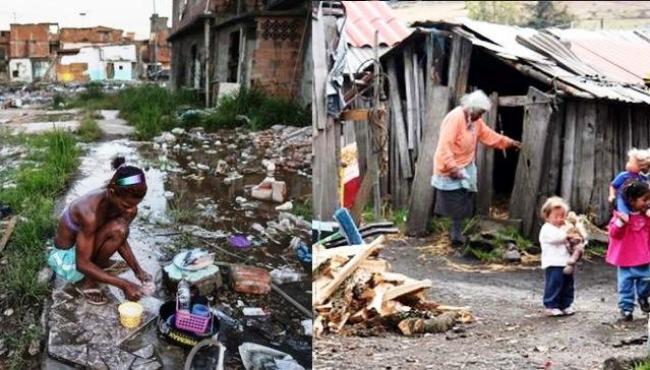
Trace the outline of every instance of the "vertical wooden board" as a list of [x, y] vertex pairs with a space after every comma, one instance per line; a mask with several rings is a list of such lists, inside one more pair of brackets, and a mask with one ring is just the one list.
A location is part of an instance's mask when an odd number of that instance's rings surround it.
[[334, 211], [338, 208], [339, 200], [338, 190], [339, 180], [338, 172], [339, 168], [337, 160], [340, 136], [336, 135], [338, 131], [335, 126], [334, 119], [328, 116], [328, 127], [324, 130], [318, 130], [317, 134], [313, 139], [314, 156], [313, 175], [312, 185], [314, 210], [314, 219], [322, 221], [328, 221], [332, 218]]
[[314, 127], [323, 130], [326, 125], [326, 81], [328, 74], [325, 33], [324, 18], [320, 6], [316, 17], [312, 18], [312, 52], [314, 75], [312, 89], [312, 116]]
[[580, 105], [583, 113], [579, 119], [580, 123], [580, 131], [578, 136], [579, 142], [579, 150], [576, 156], [580, 159], [576, 164], [576, 174], [578, 175], [574, 181], [576, 194], [574, 208], [578, 211], [583, 213], [588, 211], [594, 186], [595, 168], [596, 123], [597, 114], [596, 103], [592, 101], [583, 101]]
[[550, 143], [548, 153], [546, 156], [548, 160], [548, 167], [545, 172], [549, 174], [546, 180], [542, 180], [544, 195], [545, 197], [558, 194], [559, 193], [562, 167], [562, 158], [561, 154], [562, 150], [562, 137], [565, 114], [565, 105], [563, 101], [558, 98], [549, 125]]
[[468, 84], [468, 80], [470, 64], [471, 60], [472, 48], [472, 43], [467, 38], [463, 37], [461, 39], [461, 52], [460, 56], [458, 77], [456, 83], [455, 94], [456, 94], [455, 98], [457, 103], [460, 102], [461, 97], [466, 93]]
[[413, 65], [412, 61], [413, 57], [413, 52], [411, 48], [407, 46], [404, 50], [403, 54], [404, 76], [405, 90], [406, 122], [407, 130], [408, 148], [412, 151], [415, 147], [415, 105], [416, 103], [414, 86], [415, 82], [413, 79]]
[[[478, 145], [477, 150], [476, 162], [477, 166], [477, 184], [478, 192], [476, 198], [476, 212], [480, 215], [489, 215], [490, 206], [492, 202], [493, 164], [494, 151], [482, 145]], [[485, 122], [490, 128], [495, 129], [497, 120], [498, 108], [498, 93], [494, 92], [490, 94], [491, 105], [491, 109], [487, 114], [485, 118]]]
[[427, 226], [431, 216], [431, 211], [434, 198], [434, 190], [431, 184], [431, 178], [433, 173], [434, 155], [437, 145], [441, 123], [445, 115], [449, 112], [450, 94], [450, 88], [443, 86], [434, 86], [432, 92], [432, 105], [435, 109], [428, 120], [420, 147], [421, 149], [418, 162], [416, 164], [416, 168], [408, 206], [409, 211], [407, 221], [407, 234], [412, 235], [421, 235], [427, 231]]
[[414, 121], [413, 123], [414, 135], [413, 161], [417, 160], [418, 149], [418, 145], [420, 141], [421, 114], [420, 87], [421, 82], [420, 77], [420, 72], [419, 67], [417, 61], [417, 53], [414, 52], [411, 59], [412, 63], [413, 80], [414, 100], [413, 104], [414, 114]]
[[566, 103], [564, 125], [565, 123], [563, 142], [562, 176], [561, 195], [567, 202], [572, 203], [573, 192], [572, 194], [575, 163], [576, 160], [575, 155], [576, 129], [577, 119], [577, 103], [575, 100], [571, 100]]
[[426, 123], [427, 113], [428, 109], [427, 108], [426, 95], [424, 75], [425, 68], [418, 66], [419, 76], [418, 83], [419, 95], [418, 112], [420, 119], [417, 126], [417, 144], [421, 143], [424, 132], [424, 127]]
[[463, 37], [456, 33], [452, 33], [452, 38], [449, 61], [448, 69], [447, 84], [452, 90], [452, 97], [454, 97], [453, 104], [457, 105], [458, 102], [455, 97], [457, 96], [456, 88], [459, 74], [460, 63], [461, 55], [462, 41], [461, 38]]
[[397, 74], [395, 62], [393, 59], [389, 59], [388, 64], [389, 94], [391, 112], [391, 116], [394, 117], [394, 126], [397, 143], [397, 153], [399, 157], [400, 165], [407, 179], [412, 177], [411, 166], [411, 161], [408, 149], [407, 136], [402, 108], [401, 98], [399, 94]]
[[590, 208], [594, 214], [596, 223], [601, 224], [605, 222], [608, 215], [608, 211], [607, 198], [608, 192], [609, 172], [606, 167], [608, 152], [608, 146], [605, 139], [607, 131], [608, 106], [606, 102], [599, 102], [596, 106], [597, 111], [595, 145], [595, 165], [594, 188], [592, 192], [592, 197], [590, 203]]
[[551, 101], [552, 97], [530, 86], [528, 93], [529, 101], [526, 106], [524, 113], [522, 141], [522, 148], [518, 161], [515, 180], [509, 206], [511, 217], [521, 219], [523, 234], [528, 237], [532, 237], [532, 232], [538, 222], [536, 215], [537, 213], [536, 207], [540, 199], [540, 182], [543, 175], [544, 164], [548, 138], [548, 128], [552, 113]]

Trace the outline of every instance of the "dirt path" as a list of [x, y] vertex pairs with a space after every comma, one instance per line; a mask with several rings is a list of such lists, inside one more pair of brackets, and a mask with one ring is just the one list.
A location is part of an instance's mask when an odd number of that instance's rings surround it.
[[416, 338], [409, 338], [390, 334], [384, 337], [365, 338], [329, 336], [314, 341], [314, 362], [316, 369], [528, 369], [544, 368], [545, 362], [550, 361], [553, 369], [600, 369], [605, 359], [612, 357], [637, 358], [643, 355], [646, 347], [642, 345], [626, 345], [619, 348], [613, 346], [625, 339], [639, 338], [645, 333], [647, 320], [637, 310], [634, 322], [624, 326], [616, 323], [617, 313], [616, 278], [615, 269], [600, 260], [582, 264], [578, 272], [575, 308], [579, 312], [573, 317], [554, 319], [542, 317], [541, 305], [543, 286], [543, 275], [540, 269], [507, 272], [471, 273], [449, 270], [446, 261], [459, 259], [444, 257], [419, 258], [422, 253], [415, 248], [426, 242], [414, 239], [394, 241], [382, 253], [382, 257], [389, 260], [394, 270], [419, 279], [430, 278], [435, 284], [428, 294], [433, 300], [450, 305], [470, 306], [477, 319], [476, 323], [464, 327], [465, 332], [428, 335]]

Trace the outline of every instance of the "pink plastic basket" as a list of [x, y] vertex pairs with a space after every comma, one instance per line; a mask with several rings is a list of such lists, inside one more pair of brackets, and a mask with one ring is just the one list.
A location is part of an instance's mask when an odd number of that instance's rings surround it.
[[197, 334], [205, 334], [209, 326], [211, 320], [212, 314], [209, 314], [208, 317], [195, 315], [188, 311], [183, 310], [179, 310], [178, 300], [177, 298], [176, 303], [175, 324], [178, 329], [190, 331]]

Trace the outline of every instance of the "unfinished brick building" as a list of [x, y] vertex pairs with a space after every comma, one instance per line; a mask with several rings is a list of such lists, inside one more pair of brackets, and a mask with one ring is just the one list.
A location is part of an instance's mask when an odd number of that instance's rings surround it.
[[172, 60], [171, 83], [173, 88], [193, 88], [205, 97], [206, 105], [213, 105], [217, 97], [240, 86], [257, 87], [272, 95], [295, 98], [307, 103], [310, 98], [309, 88], [305, 88], [311, 79], [305, 57], [311, 39], [308, 26], [309, 3], [303, 0], [174, 0], [171, 39], [172, 47]]
[[59, 44], [58, 34], [59, 28], [57, 23], [39, 23], [37, 24], [10, 24], [9, 47], [9, 70], [11, 81], [17, 81], [28, 82], [45, 78], [52, 72], [52, 67]]
[[61, 28], [59, 37], [62, 44], [70, 43], [77, 44], [117, 44], [124, 41], [123, 30], [102, 26], [95, 26], [97, 27], [77, 28]]

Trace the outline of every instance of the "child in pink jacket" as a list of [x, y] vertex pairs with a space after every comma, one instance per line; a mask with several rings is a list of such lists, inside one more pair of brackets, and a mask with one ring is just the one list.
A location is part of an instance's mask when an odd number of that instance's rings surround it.
[[607, 262], [618, 267], [617, 279], [618, 283], [619, 307], [621, 311], [621, 321], [631, 321], [635, 303], [635, 294], [642, 312], [650, 312], [650, 305], [647, 300], [650, 293], [650, 282], [644, 279], [650, 279], [650, 219], [644, 214], [650, 202], [650, 189], [647, 182], [634, 180], [623, 189], [623, 195], [630, 208], [629, 221], [625, 223], [620, 214], [616, 211], [609, 225], [609, 244], [606, 257]]

